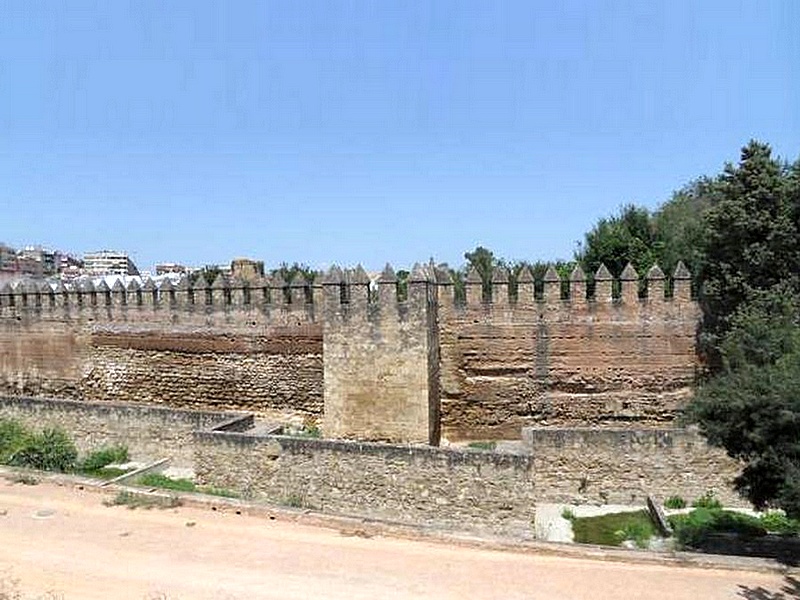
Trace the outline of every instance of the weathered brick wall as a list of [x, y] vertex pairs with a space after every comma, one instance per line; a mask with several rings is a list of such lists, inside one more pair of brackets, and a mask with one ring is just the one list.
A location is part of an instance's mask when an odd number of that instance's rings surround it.
[[14, 419], [35, 430], [51, 427], [60, 427], [70, 434], [81, 452], [88, 452], [104, 446], [120, 444], [127, 446], [132, 459], [145, 462], [169, 457], [173, 466], [191, 468], [194, 463], [193, 431], [200, 429], [209, 429], [234, 418], [247, 420], [245, 413], [228, 413], [201, 411], [178, 410], [140, 404], [96, 403], [79, 401], [13, 397], [0, 397], [0, 418]]
[[322, 415], [322, 329], [305, 309], [215, 309], [204, 307], [162, 310], [148, 306], [71, 309], [53, 308], [0, 309], [0, 393], [39, 396], [55, 396], [89, 400], [148, 402], [202, 409], [241, 409]]
[[368, 443], [291, 438], [283, 436], [250, 436], [245, 434], [200, 432], [195, 435], [196, 471], [202, 483], [241, 491], [272, 503], [309, 508], [331, 513], [420, 525], [528, 538], [533, 536], [535, 512], [535, 488], [531, 459], [526, 456]]
[[643, 504], [649, 495], [662, 499], [677, 495], [690, 502], [711, 490], [725, 505], [747, 506], [734, 490], [731, 482], [740, 473], [742, 466], [720, 449], [709, 446], [695, 430], [677, 429], [648, 430], [638, 429], [587, 429], [525, 428], [521, 437], [532, 456], [539, 502], [621, 504]]
[[673, 420], [692, 391], [696, 367], [695, 337], [699, 314], [697, 305], [681, 293], [667, 300], [662, 296], [640, 299], [632, 295], [611, 301], [610, 290], [607, 297], [560, 299], [558, 291], [535, 301], [532, 290], [513, 304], [506, 301], [482, 303], [479, 298], [457, 307], [448, 299], [439, 302], [439, 325], [441, 356], [441, 409], [443, 436], [448, 440], [514, 438], [525, 425], [577, 426], [590, 425], [605, 427], [634, 421], [638, 426], [663, 426]]

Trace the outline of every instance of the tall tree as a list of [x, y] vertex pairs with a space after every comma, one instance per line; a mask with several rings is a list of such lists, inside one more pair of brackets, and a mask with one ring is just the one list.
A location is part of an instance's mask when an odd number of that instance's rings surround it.
[[737, 309], [758, 291], [768, 290], [779, 284], [785, 285], [797, 276], [797, 225], [789, 197], [788, 179], [780, 162], [772, 157], [770, 146], [752, 140], [742, 151], [739, 165], [727, 165], [719, 183], [719, 196], [706, 215], [704, 238], [701, 252], [699, 276], [702, 282], [700, 298], [703, 311], [703, 347], [713, 371], [721, 368], [720, 344]]

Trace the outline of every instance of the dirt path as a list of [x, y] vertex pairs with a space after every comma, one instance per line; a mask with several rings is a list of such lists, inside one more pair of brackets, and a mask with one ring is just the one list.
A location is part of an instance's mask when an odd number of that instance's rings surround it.
[[0, 479], [0, 572], [7, 583], [12, 576], [28, 598], [55, 590], [66, 600], [168, 598], [172, 600], [235, 599], [417, 599], [421, 598], [464, 599], [500, 598], [504, 600], [635, 598], [671, 599], [771, 598], [780, 596], [746, 595], [746, 589], [779, 592], [785, 581], [780, 575], [616, 563], [449, 546], [432, 542], [346, 536], [335, 530], [194, 508], [140, 510], [102, 506], [102, 495], [47, 483], [26, 486]]

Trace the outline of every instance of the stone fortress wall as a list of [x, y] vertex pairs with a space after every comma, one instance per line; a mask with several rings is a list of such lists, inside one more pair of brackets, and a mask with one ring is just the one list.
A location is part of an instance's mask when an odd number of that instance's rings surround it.
[[[200, 483], [230, 488], [254, 498], [340, 514], [525, 537], [532, 535], [536, 503], [642, 503], [647, 495], [693, 499], [712, 489], [726, 504], [742, 504], [729, 485], [740, 466], [693, 432], [675, 428], [675, 417], [691, 392], [696, 366], [695, 333], [700, 311], [690, 295], [690, 274], [680, 265], [669, 282], [656, 266], [643, 281], [628, 267], [616, 284], [603, 266], [594, 277], [592, 295], [580, 269], [564, 283], [552, 268], [539, 283], [523, 271], [513, 295], [505, 272], [494, 273], [490, 299], [484, 302], [482, 284], [474, 272], [467, 277], [465, 302], [456, 302], [453, 282], [432, 268], [416, 266], [403, 294], [390, 267], [374, 282], [361, 270], [332, 270], [317, 285], [288, 285], [274, 279], [251, 283], [219, 279], [212, 285], [139, 285], [73, 289], [25, 286], [0, 288], [0, 417], [15, 417], [35, 426], [60, 425], [72, 433], [84, 450], [107, 443], [126, 443], [138, 460], [171, 456], [175, 465], [193, 468]], [[301, 439], [251, 430], [252, 413], [301, 418], [320, 424], [326, 439]], [[519, 439], [512, 452], [434, 447], [440, 442], [472, 439]]]
[[416, 266], [409, 278], [407, 296], [399, 297], [397, 279], [390, 267], [373, 283], [361, 268], [344, 272], [335, 268], [315, 286], [272, 279], [251, 283], [220, 278], [209, 286], [202, 278], [195, 284], [139, 284], [55, 289], [30, 283], [0, 288], [0, 393], [107, 401], [135, 401], [206, 410], [244, 410], [297, 415], [320, 422], [325, 434], [334, 437], [438, 444], [440, 436], [448, 440], [519, 438], [522, 426], [666, 427], [690, 393], [696, 367], [695, 332], [700, 312], [689, 294], [690, 276], [681, 265], [674, 274], [669, 298], [664, 274], [655, 266], [644, 279], [647, 294], [639, 297], [640, 278], [629, 266], [616, 284], [621, 293], [612, 297], [612, 278], [604, 266], [594, 275], [594, 293], [588, 297], [586, 276], [577, 269], [566, 283], [551, 268], [540, 283], [523, 271], [515, 294], [510, 296], [507, 272], [495, 272], [490, 302], [483, 302], [480, 280], [473, 271], [466, 280], [466, 303], [456, 303], [451, 278], [430, 267]]

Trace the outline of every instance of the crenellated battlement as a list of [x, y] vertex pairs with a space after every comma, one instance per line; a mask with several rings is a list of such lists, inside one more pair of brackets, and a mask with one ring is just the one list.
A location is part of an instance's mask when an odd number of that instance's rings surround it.
[[691, 391], [696, 366], [695, 335], [700, 310], [691, 297], [691, 275], [682, 263], [668, 278], [657, 265], [641, 275], [629, 264], [616, 280], [604, 265], [590, 276], [577, 267], [565, 278], [552, 266], [536, 279], [528, 268], [512, 275], [499, 267], [486, 283], [473, 268], [458, 285], [447, 270], [419, 263], [402, 279], [391, 265], [372, 277], [360, 266], [345, 269], [335, 266], [311, 284], [303, 279], [287, 282], [277, 276], [248, 281], [220, 276], [210, 285], [205, 279], [105, 281], [74, 284], [25, 282], [0, 286], [0, 393], [57, 396], [89, 399], [144, 400], [183, 406], [294, 410], [321, 418], [325, 433], [336, 437], [437, 443], [441, 432], [449, 439], [514, 437], [522, 426], [636, 422], [655, 424], [672, 420]]
[[526, 266], [518, 275], [512, 288], [509, 271], [501, 267], [495, 268], [490, 281], [490, 298], [484, 298], [484, 283], [473, 267], [469, 270], [464, 282], [465, 299], [456, 300], [455, 283], [447, 271], [439, 271], [430, 266], [415, 265], [407, 280], [407, 293], [401, 295], [401, 286], [392, 266], [388, 264], [378, 278], [371, 279], [360, 265], [352, 269], [331, 268], [319, 282], [295, 281], [288, 283], [277, 276], [253, 282], [220, 276], [210, 285], [202, 277], [192, 284], [187, 277], [174, 285], [168, 278], [157, 284], [151, 279], [129, 281], [126, 285], [118, 278], [110, 288], [104, 280], [95, 285], [89, 280], [73, 285], [28, 281], [4, 284], [0, 289], [0, 314], [7, 315], [21, 311], [142, 310], [205, 311], [230, 311], [240, 309], [276, 309], [313, 313], [312, 319], [318, 319], [322, 308], [328, 309], [330, 315], [351, 315], [361, 307], [397, 308], [401, 304], [421, 301], [438, 303], [445, 307], [460, 308], [492, 305], [509, 309], [547, 304], [569, 305], [586, 303], [598, 305], [611, 304], [634, 306], [650, 303], [691, 302], [691, 274], [680, 262], [669, 280], [657, 264], [641, 277], [629, 263], [616, 280], [603, 264], [592, 276], [593, 286], [588, 285], [587, 276], [578, 265], [566, 280], [551, 266], [540, 280], [536, 280]]

